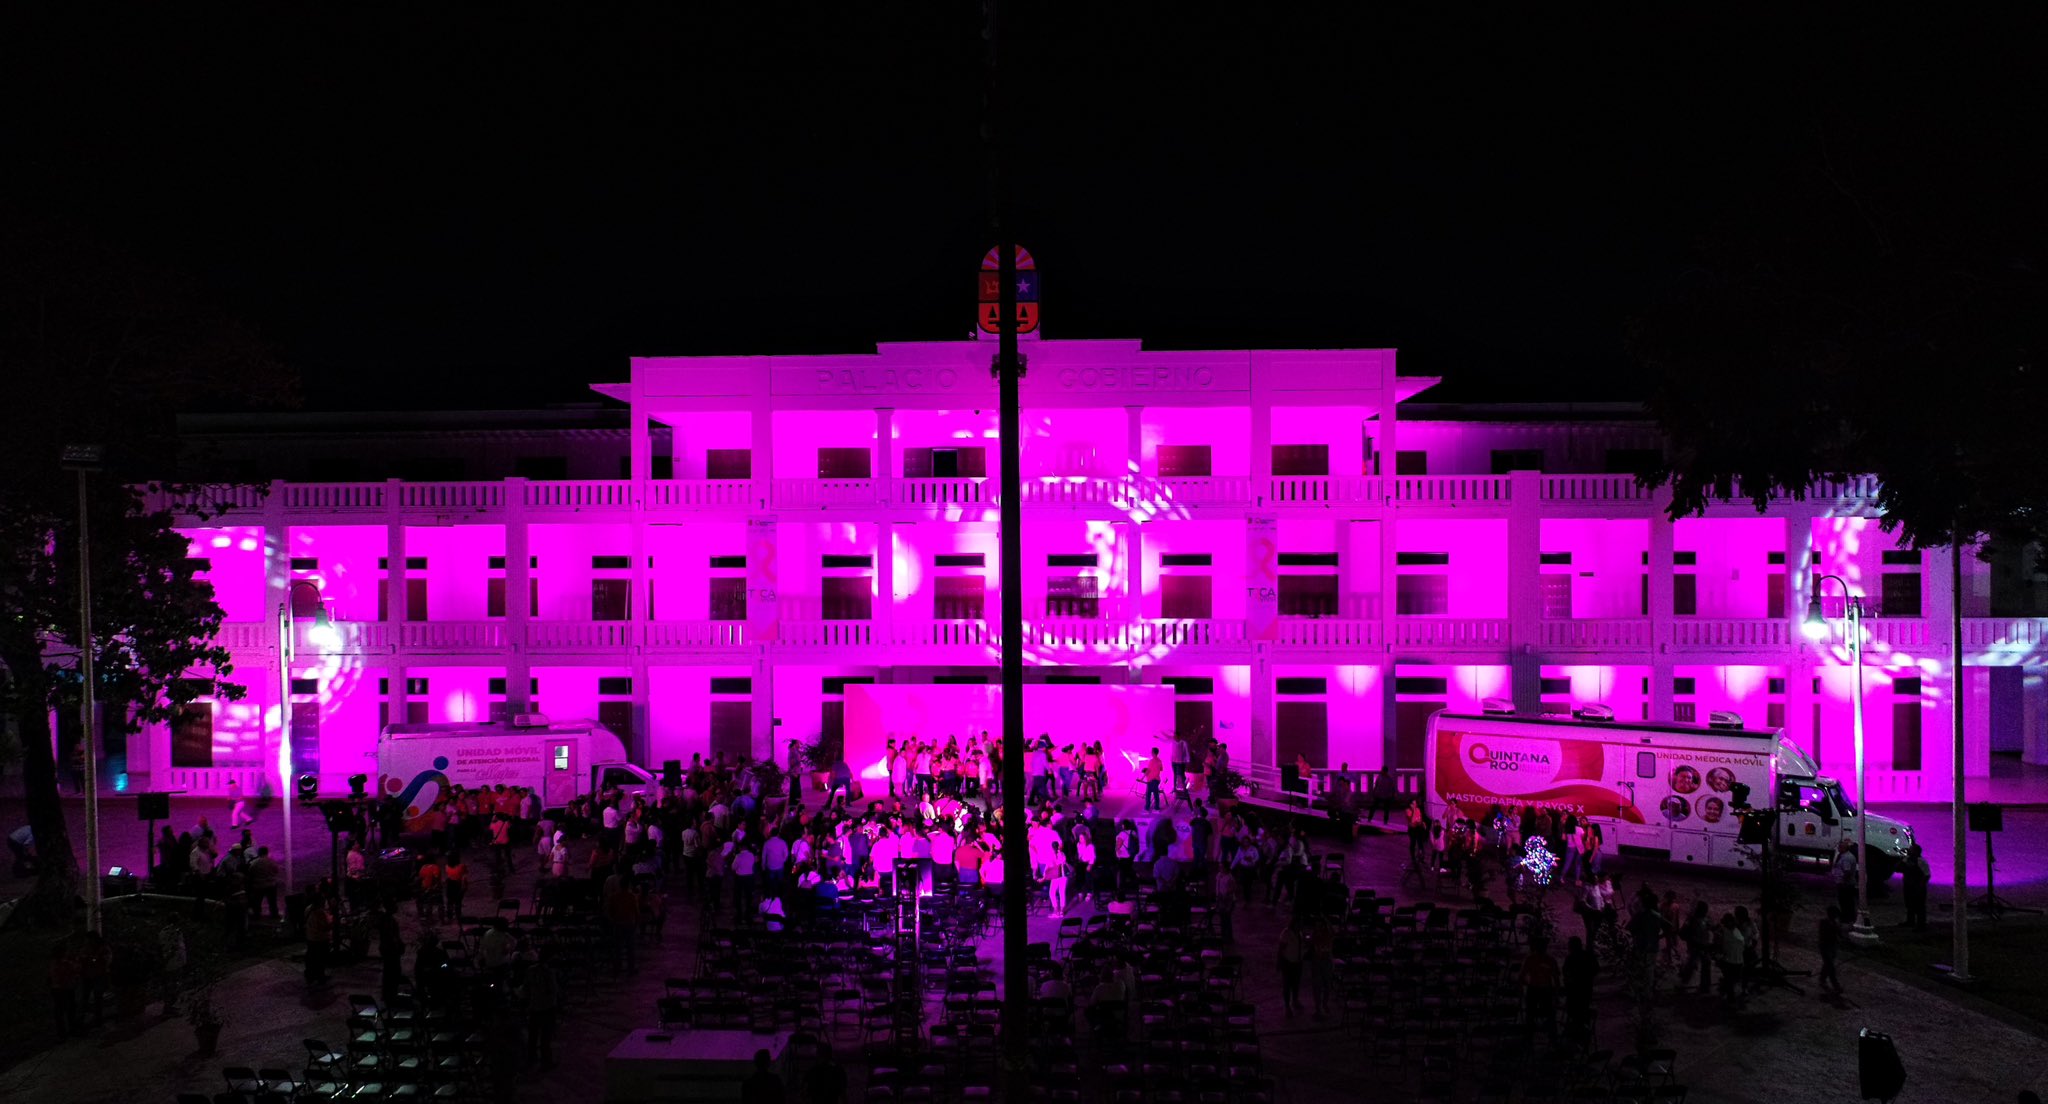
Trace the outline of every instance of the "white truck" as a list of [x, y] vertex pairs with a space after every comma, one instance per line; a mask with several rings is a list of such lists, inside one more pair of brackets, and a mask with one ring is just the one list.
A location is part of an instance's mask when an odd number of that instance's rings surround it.
[[[1835, 779], [1819, 775], [1816, 762], [1776, 730], [1747, 730], [1734, 715], [1718, 715], [1707, 725], [1523, 716], [1491, 711], [1479, 714], [1438, 712], [1429, 721], [1425, 790], [1432, 818], [1460, 815], [1483, 822], [1494, 805], [1531, 805], [1590, 818], [1602, 827], [1605, 853], [1731, 868], [1754, 868], [1754, 847], [1737, 841], [1743, 819], [1736, 807], [1742, 794], [1754, 808], [1778, 811], [1775, 839], [1781, 854], [1797, 859], [1832, 862], [1841, 840], [1856, 840], [1859, 811]], [[1871, 813], [1866, 828], [1872, 881], [1883, 881], [1900, 868], [1913, 841], [1911, 826]]]
[[524, 714], [503, 722], [386, 725], [378, 740], [378, 794], [398, 797], [409, 829], [415, 829], [446, 787], [456, 784], [470, 789], [499, 785], [527, 787], [539, 794], [544, 809], [558, 809], [576, 798], [610, 789], [653, 795], [657, 782], [648, 772], [628, 761], [622, 739], [600, 724], [582, 720], [554, 722], [539, 714]]

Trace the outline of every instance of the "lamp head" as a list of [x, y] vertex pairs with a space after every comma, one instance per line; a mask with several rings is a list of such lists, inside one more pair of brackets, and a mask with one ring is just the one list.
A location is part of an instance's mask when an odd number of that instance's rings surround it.
[[1802, 626], [1804, 634], [1811, 640], [1820, 640], [1828, 634], [1828, 626], [1819, 596], [1815, 595], [1809, 602]]
[[308, 641], [316, 647], [331, 649], [339, 646], [341, 642], [340, 634], [333, 624], [331, 616], [323, 605], [315, 611], [312, 628], [308, 631]]

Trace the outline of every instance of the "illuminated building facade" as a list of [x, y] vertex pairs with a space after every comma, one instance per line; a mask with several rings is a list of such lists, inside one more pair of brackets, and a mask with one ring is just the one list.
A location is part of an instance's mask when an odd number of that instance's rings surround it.
[[[1195, 739], [1226, 739], [1241, 762], [1419, 768], [1428, 713], [1506, 697], [1532, 713], [1603, 703], [1621, 716], [1704, 721], [1716, 710], [1787, 730], [1834, 774], [1849, 774], [1851, 673], [1840, 631], [1816, 646], [1799, 632], [1815, 570], [1845, 577], [1868, 600], [1867, 709], [1873, 800], [1947, 799], [1953, 694], [1947, 556], [1900, 549], [1877, 525], [1867, 480], [1819, 487], [1760, 516], [1744, 502], [1675, 522], [1627, 473], [1659, 439], [1633, 408], [1444, 407], [1422, 401], [1435, 380], [1397, 375], [1392, 350], [1164, 352], [1129, 341], [1045, 341], [1026, 345], [1023, 582], [1030, 681], [1171, 685], [1175, 726]], [[375, 734], [385, 720], [470, 721], [529, 711], [604, 720], [649, 765], [702, 753], [778, 755], [784, 739], [837, 740], [848, 682], [997, 682], [997, 475], [991, 343], [885, 344], [869, 355], [634, 359], [629, 382], [596, 386], [613, 407], [536, 425], [504, 413], [367, 431], [347, 421], [278, 420], [269, 435], [216, 429], [223, 452], [300, 473], [188, 532], [224, 607], [246, 701], [196, 704], [181, 721], [135, 734], [128, 755], [139, 785], [202, 792], [263, 783], [279, 726], [278, 609], [288, 606], [300, 636], [290, 682], [298, 763], [334, 791], [374, 765]], [[2039, 688], [2028, 685], [2046, 620], [2038, 595], [1971, 557], [1965, 583], [1969, 775], [1986, 775], [1995, 746], [2048, 761]], [[409, 478], [361, 480], [385, 451]], [[339, 639], [316, 644], [309, 627], [324, 612]]]

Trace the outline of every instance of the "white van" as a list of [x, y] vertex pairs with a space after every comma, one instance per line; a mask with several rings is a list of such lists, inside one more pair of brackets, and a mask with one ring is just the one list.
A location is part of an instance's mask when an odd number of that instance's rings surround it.
[[[1699, 725], [1439, 712], [1429, 722], [1425, 789], [1431, 817], [1442, 819], [1455, 814], [1483, 821], [1493, 805], [1524, 805], [1572, 813], [1601, 825], [1607, 853], [1732, 868], [1753, 868], [1752, 848], [1739, 843], [1738, 795], [1747, 794], [1751, 805], [1778, 809], [1777, 843], [1782, 854], [1831, 862], [1841, 840], [1856, 840], [1859, 811], [1834, 779], [1820, 775], [1813, 760], [1776, 730], [1746, 730], [1730, 715], [1726, 723]], [[1880, 882], [1899, 869], [1913, 841], [1910, 825], [1872, 814], [1867, 825], [1870, 875]]]

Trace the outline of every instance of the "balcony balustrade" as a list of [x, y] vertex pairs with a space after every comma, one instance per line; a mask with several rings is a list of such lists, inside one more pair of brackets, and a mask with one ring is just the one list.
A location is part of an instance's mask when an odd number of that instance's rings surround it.
[[718, 509], [752, 509], [760, 506], [758, 485], [752, 480], [673, 479], [652, 481], [648, 486], [647, 506], [653, 510]]
[[1132, 628], [1129, 622], [1079, 618], [1059, 618], [1031, 621], [1025, 626], [1024, 641], [1027, 649], [1077, 649], [1087, 651], [1120, 652], [1131, 646]]
[[906, 620], [899, 617], [893, 624], [896, 643], [907, 645], [994, 647], [1000, 645], [1000, 629], [994, 623], [979, 619]]
[[1311, 618], [1281, 617], [1276, 623], [1275, 643], [1285, 646], [1375, 648], [1385, 643], [1381, 621], [1344, 618]]
[[1506, 506], [1511, 500], [1511, 479], [1507, 476], [1453, 475], [1433, 476], [1397, 476], [1388, 481], [1391, 487], [1390, 498], [1400, 505], [1438, 507], [1479, 506]]
[[1632, 474], [1570, 474], [1565, 475], [1543, 475], [1540, 480], [1540, 494], [1542, 502], [1561, 504], [1629, 504], [1650, 502], [1656, 492], [1639, 484]]
[[1541, 623], [1541, 638], [1543, 646], [1551, 648], [1597, 650], [1602, 649], [1632, 649], [1647, 648], [1650, 643], [1650, 621], [1646, 618], [1617, 618], [1613, 619], [1566, 619], [1546, 620]]
[[2048, 618], [1967, 618], [1964, 622], [1964, 646], [1967, 658], [1973, 661], [1998, 663], [2001, 657], [2011, 658], [2028, 656], [2040, 650], [2048, 637]]
[[1671, 620], [1672, 644], [1678, 648], [1708, 650], [1768, 650], [1785, 648], [1791, 644], [1791, 635], [1785, 619], [1735, 619], [1679, 617]]
[[1441, 647], [1453, 648], [1468, 647], [1503, 648], [1510, 643], [1510, 623], [1505, 619], [1479, 618], [1443, 618], [1410, 616], [1395, 618], [1393, 630], [1393, 643], [1398, 646]]
[[1092, 477], [1049, 477], [1022, 482], [1022, 505], [1029, 507], [1120, 507], [1130, 498], [1129, 489], [1123, 480]]
[[624, 649], [634, 642], [636, 624], [625, 621], [537, 621], [527, 623], [527, 638], [529, 649], [536, 651], [566, 651]]
[[1868, 618], [1863, 623], [1868, 635], [1866, 647], [1909, 653], [1916, 658], [1924, 658], [1928, 653], [1928, 649], [1947, 644], [1949, 633], [1945, 624], [1937, 631], [1929, 620], [1921, 618]]
[[400, 623], [398, 637], [403, 647], [411, 649], [442, 650], [461, 650], [500, 649], [506, 644], [503, 620], [477, 621], [432, 621]]
[[1247, 640], [1244, 621], [1235, 619], [1149, 619], [1136, 622], [1131, 626], [1131, 645], [1141, 651], [1187, 647], [1228, 646], [1243, 645]]
[[1206, 477], [1166, 477], [1135, 480], [1129, 492], [1135, 506], [1150, 504], [1169, 506], [1244, 506], [1253, 501], [1253, 481], [1247, 476], [1210, 476]]
[[774, 479], [773, 504], [779, 508], [801, 508], [871, 506], [877, 502], [875, 481], [869, 479]]
[[224, 622], [215, 637], [215, 643], [236, 652], [244, 652], [273, 647], [276, 643], [274, 625], [266, 622]]
[[744, 646], [747, 642], [746, 622], [731, 620], [660, 620], [644, 623], [644, 635], [646, 648], [665, 650]]
[[502, 509], [506, 500], [506, 484], [502, 482], [437, 482], [433, 483], [404, 483], [399, 485], [401, 506], [409, 509], [460, 510], [483, 510]]
[[283, 485], [283, 504], [287, 510], [302, 510], [337, 513], [382, 511], [385, 507], [388, 483], [291, 483]]
[[900, 505], [989, 505], [996, 503], [998, 483], [982, 478], [902, 478], [893, 483], [893, 498]]
[[1266, 481], [1262, 505], [1383, 505], [1384, 481], [1373, 477], [1289, 476], [1275, 476]]
[[527, 482], [524, 503], [529, 512], [576, 512], [594, 510], [623, 510], [632, 507], [634, 484], [631, 480], [548, 480]]

